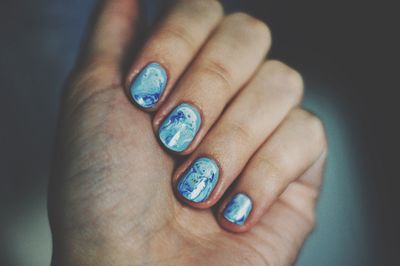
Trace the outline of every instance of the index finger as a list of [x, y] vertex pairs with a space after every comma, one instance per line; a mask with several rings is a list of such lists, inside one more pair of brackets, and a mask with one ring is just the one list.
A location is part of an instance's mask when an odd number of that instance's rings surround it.
[[133, 102], [139, 107], [148, 111], [152, 111], [156, 109], [165, 98], [177, 80], [181, 75], [213, 30], [218, 24], [223, 15], [223, 9], [217, 0], [202, 0], [190, 1], [180, 0], [172, 7], [166, 17], [159, 25], [144, 45], [136, 60], [134, 61], [126, 79], [126, 88]]

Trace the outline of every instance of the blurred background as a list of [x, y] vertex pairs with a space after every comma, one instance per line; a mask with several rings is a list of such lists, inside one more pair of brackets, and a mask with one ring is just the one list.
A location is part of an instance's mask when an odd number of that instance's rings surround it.
[[[305, 106], [319, 115], [325, 123], [330, 144], [330, 150], [325, 181], [318, 208], [316, 229], [304, 247], [296, 265], [400, 265], [398, 232], [399, 219], [397, 214], [400, 210], [396, 203], [396, 181], [400, 176], [395, 169], [398, 145], [394, 140], [399, 135], [394, 125], [399, 124], [398, 99], [395, 94], [398, 89], [398, 44], [395, 39], [399, 33], [395, 10], [382, 1], [371, 3], [364, 1], [320, 1], [316, 0], [289, 1], [223, 0], [227, 12], [245, 11], [267, 22], [274, 33], [271, 57], [282, 60], [303, 73], [306, 85]], [[59, 106], [59, 99], [63, 84], [76, 59], [92, 13], [97, 0], [0, 0], [0, 265], [49, 265], [51, 253], [51, 237], [48, 224], [46, 205], [46, 191]], [[143, 1], [143, 12], [146, 16], [147, 26], [151, 24], [168, 1]]]

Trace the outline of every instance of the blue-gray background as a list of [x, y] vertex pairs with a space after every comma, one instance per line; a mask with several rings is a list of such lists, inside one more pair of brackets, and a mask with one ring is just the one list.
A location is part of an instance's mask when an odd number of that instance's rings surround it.
[[[282, 59], [303, 73], [306, 83], [305, 106], [315, 112], [325, 121], [330, 145], [330, 153], [325, 181], [318, 207], [317, 227], [303, 249], [296, 265], [395, 265], [394, 227], [396, 223], [392, 213], [394, 189], [391, 182], [393, 175], [391, 169], [385, 165], [392, 144], [389, 140], [391, 133], [386, 123], [395, 121], [385, 114], [395, 111], [390, 101], [389, 70], [385, 70], [385, 63], [382, 59], [392, 55], [388, 51], [392, 45], [386, 34], [393, 23], [389, 14], [382, 13], [378, 7], [355, 1], [236, 1], [223, 1], [227, 11], [241, 10], [246, 11], [266, 21], [272, 29], [274, 40], [271, 57]], [[1, 0], [0, 5], [0, 224], [0, 265], [49, 265], [51, 252], [51, 237], [47, 220], [46, 201], [46, 189], [59, 105], [59, 98], [63, 83], [76, 60], [82, 39], [86, 31], [89, 17], [95, 5], [96, 0]], [[149, 23], [156, 17], [161, 5], [168, 1], [145, 1], [144, 10]]]

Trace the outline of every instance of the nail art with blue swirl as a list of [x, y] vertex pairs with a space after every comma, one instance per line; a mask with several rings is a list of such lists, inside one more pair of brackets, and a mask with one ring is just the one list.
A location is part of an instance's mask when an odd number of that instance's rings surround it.
[[167, 148], [173, 151], [179, 152], [183, 151], [188, 147], [195, 137], [200, 127], [201, 123], [201, 117], [199, 111], [195, 107], [191, 105], [186, 103], [182, 103], [173, 110], [160, 126], [158, 134], [161, 141]]
[[201, 157], [196, 159], [187, 171], [183, 174], [178, 183], [177, 188], [178, 192], [185, 198], [193, 202], [202, 202], [208, 199], [209, 196], [217, 183], [219, 176], [219, 168], [215, 161], [209, 158], [205, 157]]
[[164, 68], [160, 64], [156, 63], [151, 63], [144, 67], [139, 73], [134, 80], [130, 88], [131, 97], [140, 107], [145, 108], [150, 108], [156, 105], [160, 98], [165, 88], [167, 81], [167, 74]]
[[251, 200], [246, 194], [242, 193], [237, 193], [231, 200], [226, 207], [224, 211], [223, 216], [229, 221], [235, 224], [239, 225], [243, 225], [247, 219], [252, 209], [252, 202]]

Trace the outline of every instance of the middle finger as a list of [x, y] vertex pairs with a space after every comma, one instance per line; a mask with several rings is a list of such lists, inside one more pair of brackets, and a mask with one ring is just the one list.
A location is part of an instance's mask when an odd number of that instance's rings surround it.
[[223, 110], [225, 106], [229, 101], [252, 75], [265, 56], [270, 45], [270, 34], [266, 25], [261, 21], [242, 13], [236, 13], [226, 17], [182, 78], [178, 85], [157, 113], [154, 119], [154, 126], [158, 133], [161, 142], [170, 150], [183, 154], [187, 154], [193, 151]]

